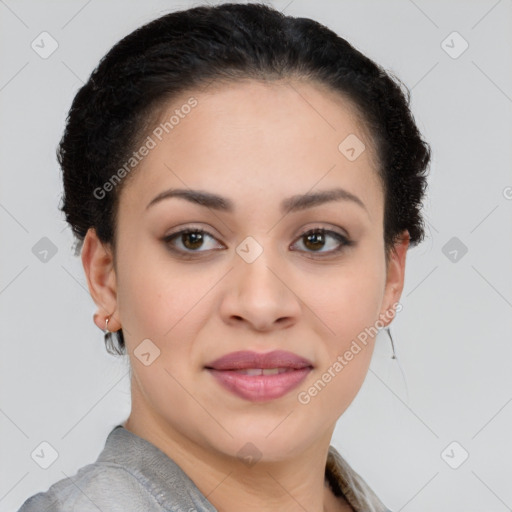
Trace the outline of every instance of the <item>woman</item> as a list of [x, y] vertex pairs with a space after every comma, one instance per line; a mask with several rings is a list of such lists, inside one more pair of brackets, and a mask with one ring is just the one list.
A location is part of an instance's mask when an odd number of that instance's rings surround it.
[[329, 29], [309, 19], [290, 17], [262, 4], [223, 4], [169, 13], [133, 32], [113, 47], [74, 98], [58, 153], [64, 179], [63, 211], [76, 236], [91, 295], [98, 307], [94, 323], [105, 332], [108, 351], [130, 355], [132, 407], [128, 420], [111, 430], [99, 459], [26, 501], [19, 511], [233, 510], [388, 511], [366, 483], [329, 443], [337, 420], [352, 402], [367, 375], [377, 331], [392, 321], [403, 288], [406, 250], [424, 237], [420, 211], [431, 152], [415, 125], [405, 92], [386, 72]]

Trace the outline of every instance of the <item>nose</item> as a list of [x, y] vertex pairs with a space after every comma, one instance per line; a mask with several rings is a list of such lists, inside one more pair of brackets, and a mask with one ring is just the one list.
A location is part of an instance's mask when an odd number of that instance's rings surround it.
[[226, 279], [226, 292], [223, 297], [221, 308], [221, 315], [224, 321], [232, 326], [243, 325], [252, 330], [261, 331], [289, 328], [297, 322], [301, 311], [301, 303], [293, 289], [293, 285], [290, 278], [280, 265], [266, 257], [266, 250], [254, 262], [248, 263], [241, 258], [235, 261], [235, 266]]

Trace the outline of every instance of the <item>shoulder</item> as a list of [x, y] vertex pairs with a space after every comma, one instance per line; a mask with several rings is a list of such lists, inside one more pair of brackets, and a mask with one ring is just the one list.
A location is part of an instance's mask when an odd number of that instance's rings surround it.
[[137, 477], [120, 465], [113, 463], [94, 463], [83, 467], [74, 475], [60, 480], [55, 483], [46, 491], [35, 494], [27, 499], [17, 512], [96, 512], [100, 510], [112, 512], [124, 512], [128, 510], [142, 510], [150, 512], [159, 512], [163, 509], [152, 494]]

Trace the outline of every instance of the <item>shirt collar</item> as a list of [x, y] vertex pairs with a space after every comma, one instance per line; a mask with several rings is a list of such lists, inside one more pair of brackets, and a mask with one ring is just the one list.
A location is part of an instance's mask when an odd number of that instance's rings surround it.
[[331, 445], [328, 452], [325, 475], [335, 495], [340, 496], [344, 496], [355, 512], [389, 512], [389, 510], [377, 496], [361, 476], [351, 468], [335, 448]]
[[115, 464], [121, 466], [138, 480], [154, 497], [164, 510], [194, 510], [198, 512], [217, 512], [213, 506], [204, 496], [187, 474], [168, 456], [153, 444], [128, 430], [121, 425], [117, 425], [109, 434], [103, 450], [98, 457], [97, 462]]

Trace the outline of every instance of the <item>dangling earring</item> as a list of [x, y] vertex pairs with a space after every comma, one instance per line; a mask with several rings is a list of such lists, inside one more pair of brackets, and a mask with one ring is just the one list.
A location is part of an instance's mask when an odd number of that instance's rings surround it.
[[409, 403], [409, 394], [406, 376], [404, 371], [400, 363], [400, 361], [396, 356], [394, 342], [393, 338], [391, 334], [390, 328], [389, 326], [384, 329], [387, 331], [391, 344], [393, 354], [391, 359], [396, 361], [392, 363], [392, 368], [398, 368], [402, 377], [406, 392], [406, 402]]
[[108, 330], [108, 324], [110, 317], [107, 317], [105, 321], [105, 328], [104, 332], [105, 342], [109, 341], [110, 340], [112, 336], [112, 332]]
[[387, 332], [390, 339], [392, 348], [393, 354], [391, 358], [392, 359], [396, 359], [396, 357], [394, 343], [393, 339], [391, 335], [390, 328], [388, 325], [385, 329]]

